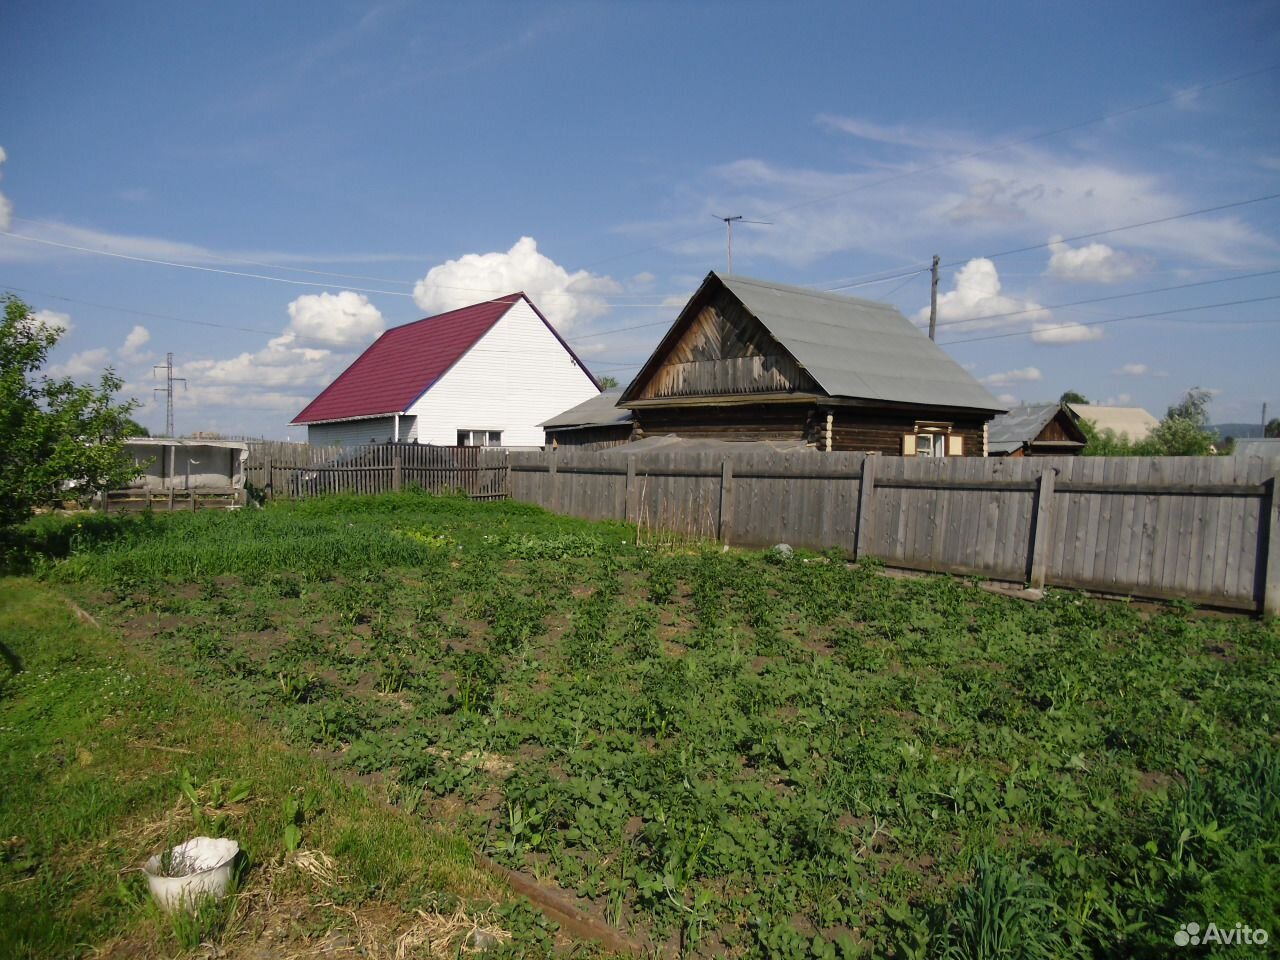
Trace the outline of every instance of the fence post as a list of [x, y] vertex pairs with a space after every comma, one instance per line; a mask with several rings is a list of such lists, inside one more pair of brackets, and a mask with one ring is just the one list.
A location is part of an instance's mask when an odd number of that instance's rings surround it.
[[624, 513], [623, 521], [629, 523], [635, 521], [634, 498], [636, 494], [636, 478], [635, 457], [631, 454], [627, 459], [627, 467], [625, 480]]
[[1263, 579], [1263, 589], [1262, 608], [1264, 615], [1280, 616], [1280, 475], [1275, 475], [1268, 482], [1268, 500], [1267, 546]]
[[558, 453], [558, 447], [554, 446], [550, 449], [548, 467], [550, 488], [549, 493], [550, 509], [554, 512], [559, 512], [559, 484], [557, 471]]
[[402, 459], [397, 453], [392, 460], [392, 491], [397, 493], [401, 491], [402, 487]]
[[171, 486], [168, 491], [167, 500], [168, 500], [167, 507], [169, 513], [174, 513], [174, 491]]
[[856, 560], [862, 560], [868, 553], [871, 541], [872, 511], [875, 481], [875, 465], [878, 459], [876, 455], [864, 454], [858, 504], [857, 524], [854, 555]]
[[718, 520], [717, 539], [727, 544], [726, 534], [732, 519], [733, 469], [732, 458], [727, 456], [722, 462], [719, 511]]
[[1043, 590], [1045, 583], [1048, 559], [1048, 543], [1049, 527], [1052, 521], [1052, 502], [1055, 488], [1056, 468], [1046, 468], [1039, 474], [1031, 546], [1029, 585], [1032, 589]]
[[272, 479], [272, 460], [270, 456], [264, 458], [263, 472], [263, 493], [264, 499], [274, 499], [274, 495]]

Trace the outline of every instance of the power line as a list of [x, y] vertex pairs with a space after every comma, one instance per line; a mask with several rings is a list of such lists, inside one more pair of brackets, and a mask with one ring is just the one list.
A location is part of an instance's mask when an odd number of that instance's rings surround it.
[[[226, 269], [157, 258], [144, 257], [38, 237], [0, 229], [0, 234], [18, 240], [61, 248], [83, 253], [135, 262], [287, 284], [296, 286], [325, 287], [342, 286], [344, 290], [413, 299], [411, 292], [352, 286], [282, 277]], [[604, 295], [575, 293], [542, 293], [538, 299], [572, 299], [583, 296], [596, 298], [615, 308], [646, 308], [664, 306], [659, 302], [652, 303], [611, 301]], [[502, 296], [509, 295], [514, 291], [462, 287], [444, 284], [430, 284], [434, 288]], [[391, 283], [416, 283], [417, 281], [390, 280]], [[309, 273], [327, 275], [319, 271], [305, 270]], [[255, 262], [251, 261], [238, 261], [233, 258], [224, 258], [234, 262]], [[286, 267], [282, 269], [302, 269]]]
[[1090, 327], [1130, 320], [1153, 318], [1217, 308], [1251, 304], [1276, 300], [1280, 299], [1280, 294], [1268, 296], [1189, 307], [1109, 318], [1097, 321], [1075, 322], [1038, 327], [1031, 330], [1017, 331], [946, 341], [944, 345], [954, 345], [986, 341], [1011, 337], [1032, 335], [1054, 330], [1082, 327]]
[[1046, 310], [1055, 310], [1171, 291], [1244, 280], [1280, 274], [1280, 269], [1263, 271], [1209, 280], [1199, 281], [1080, 300], [1059, 304], [1038, 306], [1019, 310], [939, 322], [937, 326], [942, 327], [988, 320], [1008, 318]]
[[[217, 254], [202, 248], [199, 256], [223, 262], [247, 264], [334, 278], [364, 280], [405, 285], [411, 285], [416, 281], [318, 270], [308, 268], [258, 260], [246, 257], [236, 257]], [[68, 224], [14, 215], [11, 219], [42, 226], [77, 229]], [[391, 255], [386, 259], [416, 259], [427, 260], [428, 256], [408, 257], [404, 255]]]
[[[965, 264], [974, 259], [995, 259], [1003, 257], [1111, 234], [1174, 221], [1200, 215], [1272, 200], [1280, 198], [1280, 192], [1267, 195], [1231, 202], [1140, 222], [1113, 227], [988, 254], [983, 254], [946, 262], [939, 266], [946, 268]], [[889, 274], [870, 281], [845, 283], [824, 288], [832, 291], [905, 277], [928, 270], [930, 266], [926, 265], [909, 273]]]
[[[940, 162], [906, 171], [881, 179], [760, 213], [759, 216], [774, 217], [793, 210], [822, 203], [893, 182], [935, 171], [965, 160], [972, 159], [1116, 118], [1169, 103], [1190, 95], [1250, 78], [1277, 69], [1279, 62], [1219, 80], [1184, 89], [1171, 95], [999, 144], [995, 146], [956, 156]], [[653, 244], [586, 263], [585, 268], [651, 251], [708, 235], [712, 230], [700, 230], [685, 236]]]

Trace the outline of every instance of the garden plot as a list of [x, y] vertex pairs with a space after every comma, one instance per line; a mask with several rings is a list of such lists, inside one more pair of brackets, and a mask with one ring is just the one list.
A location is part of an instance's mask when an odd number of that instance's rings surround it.
[[586, 909], [655, 948], [711, 956], [940, 956], [949, 946], [981, 956], [982, 936], [1016, 940], [1031, 956], [1126, 956], [1165, 949], [1183, 921], [1267, 924], [1280, 905], [1280, 695], [1278, 626], [1242, 618], [1204, 618], [1178, 606], [1152, 612], [1053, 590], [1037, 605], [991, 595], [958, 578], [891, 579], [837, 557], [636, 546], [632, 527], [565, 520], [522, 505], [409, 496], [317, 500], [254, 512], [105, 522], [76, 530], [68, 560], [53, 569], [100, 618], [379, 788], [397, 805], [457, 824], [491, 858], [578, 896]]

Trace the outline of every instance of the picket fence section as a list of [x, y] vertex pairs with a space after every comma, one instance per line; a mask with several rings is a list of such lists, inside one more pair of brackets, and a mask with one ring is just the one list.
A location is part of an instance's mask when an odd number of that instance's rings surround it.
[[503, 449], [405, 444], [383, 444], [349, 447], [325, 447], [269, 441], [252, 441], [245, 470], [246, 483], [269, 499], [289, 499], [339, 493], [374, 494], [418, 488], [435, 493], [461, 492], [474, 499], [501, 499], [507, 497], [507, 472], [506, 453]]
[[1280, 504], [1276, 501], [1280, 460], [1255, 458], [906, 458], [799, 450], [704, 451], [674, 450], [629, 451], [625, 449], [513, 451], [509, 454], [511, 497], [587, 519], [625, 520], [649, 528], [747, 546], [764, 546], [780, 542], [812, 549], [836, 548], [901, 567], [1153, 598], [1183, 598], [1211, 604], [1280, 614]]

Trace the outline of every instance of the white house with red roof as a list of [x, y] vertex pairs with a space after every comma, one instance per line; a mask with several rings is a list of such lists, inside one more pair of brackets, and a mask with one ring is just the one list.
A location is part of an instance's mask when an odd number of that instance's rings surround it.
[[395, 441], [449, 445], [538, 446], [543, 443], [542, 421], [601, 392], [599, 383], [533, 303], [523, 292], [469, 306], [387, 330], [291, 421], [308, 427], [308, 441], [316, 445], [350, 445]]

